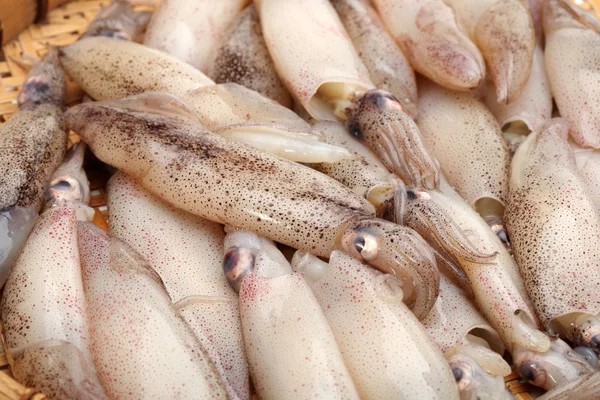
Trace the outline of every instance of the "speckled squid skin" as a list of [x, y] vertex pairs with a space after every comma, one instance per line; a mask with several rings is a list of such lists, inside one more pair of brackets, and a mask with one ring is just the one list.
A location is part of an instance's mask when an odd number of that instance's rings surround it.
[[448, 5], [453, 8], [459, 25], [465, 29], [471, 39], [479, 48], [486, 62], [489, 74], [495, 85], [497, 101], [501, 103], [509, 103], [516, 99], [526, 84], [530, 74], [536, 40], [532, 17], [524, 0], [445, 0]]
[[[327, 161], [330, 154], [318, 146], [319, 135], [311, 130], [309, 125], [292, 111], [252, 90], [234, 83], [221, 84], [217, 85], [199, 71], [171, 56], [131, 42], [118, 41], [104, 37], [84, 39], [62, 49], [61, 60], [70, 76], [92, 97], [98, 100], [115, 100], [130, 96], [139, 96], [136, 100], [132, 97], [124, 101], [130, 103], [126, 107], [134, 107], [156, 112], [172, 112], [172, 105], [179, 109], [176, 116], [195, 119], [209, 130], [223, 134], [241, 134], [241, 137], [252, 138], [267, 134], [273, 135], [282, 142], [286, 139], [297, 145], [306, 139], [316, 139], [317, 143], [309, 143], [318, 147], [321, 154], [326, 153], [317, 161]], [[139, 71], [141, 65], [148, 66]], [[309, 162], [303, 159], [295, 161]]]
[[278, 102], [285, 107], [291, 107], [292, 99], [277, 73], [263, 37], [262, 30], [256, 7], [252, 4], [242, 11], [231, 24], [216, 52], [213, 60], [208, 70], [208, 75], [217, 83], [233, 82], [242, 85]]
[[13, 265], [3, 293], [1, 311], [7, 355], [12, 359], [11, 369], [16, 378], [25, 385], [36, 388], [52, 398], [62, 399], [73, 398], [102, 399], [106, 398], [95, 370], [90, 349], [87, 306], [81, 281], [80, 256], [78, 251], [76, 207], [72, 202], [63, 201], [44, 212], [38, 219], [23, 249]]
[[375, 0], [374, 4], [378, 11], [388, 30], [401, 48], [415, 70], [441, 85], [453, 90], [467, 90], [477, 88], [485, 77], [485, 67], [483, 57], [478, 49], [458, 26], [452, 9], [442, 0]]
[[261, 235], [274, 238], [295, 248], [301, 247], [326, 257], [334, 246], [340, 226], [355, 217], [373, 214], [373, 208], [368, 202], [332, 179], [299, 164], [292, 163], [204, 131], [196, 125], [155, 115], [129, 112], [92, 103], [72, 107], [67, 113], [69, 126], [81, 135], [100, 159], [122, 170], [137, 180], [153, 194], [179, 208], [216, 222], [252, 230]]
[[534, 54], [529, 79], [519, 95], [514, 100], [507, 104], [497, 103], [494, 85], [488, 84], [485, 93], [485, 103], [502, 127], [509, 122], [520, 121], [524, 122], [530, 131], [535, 131], [551, 118], [553, 105], [550, 87], [544, 64], [544, 54], [541, 46], [537, 44]]
[[227, 399], [227, 394], [212, 363], [188, 326], [175, 310], [159, 276], [133, 248], [120, 240], [109, 235], [89, 222], [79, 222], [77, 227], [82, 268], [83, 284], [88, 304], [90, 327], [91, 347], [100, 379], [109, 398], [214, 398]]
[[516, 310], [522, 310], [535, 325], [537, 320], [515, 262], [502, 243], [486, 223], [452, 188], [446, 181], [442, 180], [441, 191], [430, 191], [432, 200], [452, 218], [479, 251], [487, 254], [497, 253], [496, 257], [483, 264], [466, 260], [459, 260], [461, 266], [469, 278], [474, 296], [474, 302], [485, 318], [501, 337], [510, 353], [513, 349], [515, 327], [513, 317]]
[[433, 156], [437, 159], [449, 182], [468, 203], [474, 206], [476, 201], [482, 198], [494, 198], [504, 205], [508, 192], [508, 171], [510, 160], [507, 146], [504, 141], [500, 127], [489, 110], [469, 93], [452, 92], [422, 78], [419, 82], [419, 116], [417, 120], [424, 142]]
[[332, 3], [341, 19], [362, 61], [369, 72], [371, 79], [375, 86], [392, 94], [401, 102], [404, 111], [411, 117], [415, 118], [417, 114], [417, 87], [414, 73], [408, 61], [386, 29], [376, 12], [370, 5], [361, 0], [336, 0]]
[[561, 115], [572, 123], [570, 133], [577, 144], [583, 147], [600, 148], [600, 91], [598, 83], [600, 76], [600, 34], [580, 22], [562, 6], [559, 0], [547, 0], [544, 12], [544, 28], [546, 36], [545, 63], [553, 95]]
[[513, 159], [510, 186], [511, 191], [506, 211], [507, 224], [512, 237], [515, 257], [538, 315], [546, 327], [550, 328], [554, 318], [571, 313], [586, 313], [595, 315], [600, 312], [600, 219], [582, 181], [577, 175], [573, 153], [567, 141], [569, 123], [563, 119], [554, 119], [532, 134], [519, 148]]
[[356, 390], [337, 344], [333, 333], [316, 299], [301, 274], [287, 274], [274, 278], [266, 278], [251, 272], [243, 281], [240, 292], [240, 312], [250, 370], [256, 390], [261, 399], [301, 399], [312, 398], [335, 399], [360, 399]]
[[590, 148], [582, 148], [574, 144], [570, 144], [575, 157], [576, 167], [580, 178], [584, 183], [588, 191], [588, 195], [593, 202], [596, 208], [596, 212], [600, 215], [600, 151]]
[[209, 65], [215, 50], [224, 37], [225, 31], [250, 0], [221, 0], [216, 2], [211, 0], [166, 0], [161, 2], [153, 16], [144, 39], [145, 45], [170, 54], [204, 72]]
[[109, 224], [111, 234], [129, 244], [143, 256], [162, 279], [173, 303], [195, 334], [215, 365], [222, 379], [230, 399], [249, 399], [250, 395], [247, 363], [243, 348], [237, 296], [229, 286], [223, 276], [221, 264], [224, 233], [221, 226], [179, 210], [155, 198], [133, 179], [118, 171], [109, 181], [107, 186], [110, 215]]
[[466, 296], [464, 292], [456, 286], [445, 276], [441, 274], [440, 285], [440, 294], [436, 303], [428, 315], [422, 322], [429, 336], [444, 354], [456, 346], [465, 343], [465, 337], [475, 329], [480, 330], [474, 334], [486, 340], [490, 347], [499, 354], [503, 354], [505, 347], [498, 334], [490, 325]]
[[[428, 338], [425, 329], [402, 302], [402, 295], [389, 286], [394, 284], [385, 281], [393, 278], [367, 267], [359, 261], [338, 250], [331, 254], [329, 266], [321, 278], [309, 284], [331, 327], [346, 363], [362, 399], [389, 399], [393, 398], [412, 399], [458, 399], [455, 380], [442, 354]], [[297, 264], [294, 269], [302, 271]]]
[[71, 108], [67, 114], [68, 126], [82, 136], [101, 160], [126, 172], [159, 198], [179, 208], [213, 221], [252, 231], [295, 248], [303, 249], [326, 257], [333, 249], [340, 248], [382, 270], [396, 274], [416, 289], [410, 304], [416, 315], [424, 316], [435, 301], [439, 279], [433, 256], [425, 242], [413, 230], [373, 217], [375, 210], [371, 204], [338, 182], [314, 170], [205, 131], [198, 125], [160, 115], [128, 111], [97, 103], [87, 103]]
[[31, 69], [21, 89], [18, 99], [20, 111], [0, 127], [0, 148], [2, 155], [0, 159], [0, 210], [5, 210], [11, 207], [24, 207], [37, 212], [41, 209], [44, 190], [55, 169], [60, 165], [66, 151], [67, 139], [62, 110], [65, 86], [64, 73], [60, 67], [55, 53], [49, 53]]
[[96, 100], [116, 99], [151, 91], [166, 92], [176, 95], [180, 95], [203, 86], [215, 84], [208, 77], [194, 67], [167, 54], [130, 41], [118, 40], [100, 36], [85, 38], [59, 50], [60, 61], [67, 74], [80, 85], [86, 93]]
[[316, 94], [319, 87], [326, 83], [335, 82], [353, 84], [363, 92], [374, 88], [367, 70], [360, 59], [345, 29], [331, 4], [325, 0], [284, 0], [285, 7], [280, 0], [260, 0], [257, 5], [259, 12], [264, 38], [279, 75], [292, 95], [308, 112], [314, 119], [336, 121], [337, 119], [332, 110]]

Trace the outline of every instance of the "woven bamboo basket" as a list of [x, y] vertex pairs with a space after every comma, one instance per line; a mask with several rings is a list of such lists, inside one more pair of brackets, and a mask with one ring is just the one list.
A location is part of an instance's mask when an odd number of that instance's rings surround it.
[[[110, 0], [0, 0], [0, 37], [3, 47], [0, 56], [0, 125], [7, 121], [17, 110], [16, 98], [21, 85], [26, 75], [28, 66], [44, 55], [50, 47], [67, 45], [75, 41], [102, 7], [110, 3]], [[48, 398], [34, 388], [27, 388], [13, 379], [8, 360], [0, 348], [0, 400], [39, 400]], [[92, 166], [87, 170], [92, 192], [91, 205], [96, 211], [94, 223], [107, 231], [108, 210], [106, 204], [105, 185], [109, 175], [103, 170]], [[532, 400], [542, 393], [536, 388], [524, 382], [515, 372], [505, 378], [506, 387], [520, 400]], [[67, 82], [67, 103], [71, 106], [78, 103], [83, 93], [75, 84]], [[161, 0], [129, 0], [137, 10], [153, 10]], [[71, 132], [69, 136], [69, 146], [79, 141], [79, 137]], [[2, 43], [2, 38], [7, 39], [13, 37], [11, 41], [6, 40]]]

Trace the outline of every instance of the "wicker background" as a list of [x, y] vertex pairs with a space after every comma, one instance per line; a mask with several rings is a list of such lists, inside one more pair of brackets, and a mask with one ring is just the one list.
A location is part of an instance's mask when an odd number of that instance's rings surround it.
[[[29, 66], [46, 53], [49, 47], [68, 45], [77, 39], [102, 6], [109, 4], [110, 0], [76, 0], [51, 11], [43, 23], [31, 25], [14, 40], [6, 44], [0, 57], [0, 125], [11, 117], [17, 110], [16, 98]], [[28, 389], [12, 379], [6, 357], [0, 351], [0, 400], [10, 399], [15, 400], [38, 400], [47, 398], [42, 394], [38, 393], [33, 389]], [[100, 169], [87, 168], [92, 191], [91, 205], [96, 211], [95, 224], [107, 230], [106, 219], [108, 215], [104, 188], [107, 176], [106, 172]], [[535, 398], [535, 388], [521, 381], [517, 375], [514, 373], [505, 378], [507, 388], [520, 400], [529, 400]], [[82, 93], [77, 86], [69, 82], [67, 86], [67, 103], [72, 106], [80, 100]], [[160, 0], [128, 0], [138, 9], [153, 10]], [[69, 144], [79, 141], [78, 136], [71, 133], [69, 137]]]

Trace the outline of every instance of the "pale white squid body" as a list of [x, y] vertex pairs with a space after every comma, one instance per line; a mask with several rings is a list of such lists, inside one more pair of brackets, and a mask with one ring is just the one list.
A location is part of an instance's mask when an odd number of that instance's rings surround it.
[[155, 198], [138, 183], [123, 173], [118, 171], [108, 182], [108, 205], [110, 212], [109, 226], [112, 234], [129, 244], [143, 256], [160, 276], [175, 307], [186, 321], [215, 365], [231, 399], [249, 399], [250, 395], [247, 363], [244, 352], [237, 297], [224, 278], [221, 266], [224, 233], [220, 225], [181, 211]]
[[561, 115], [572, 123], [570, 133], [579, 146], [586, 147], [600, 148], [600, 87], [597, 83], [600, 79], [600, 32], [585, 25], [576, 19], [570, 12], [565, 9], [559, 0], [548, 0], [544, 12], [544, 27], [546, 36], [545, 63], [552, 90], [553, 95]]
[[83, 283], [89, 309], [91, 346], [100, 378], [109, 397], [134, 399], [177, 398], [227, 398], [227, 394], [214, 366], [190, 329], [174, 308], [159, 276], [133, 248], [120, 240], [110, 236], [90, 223], [79, 223], [77, 228], [82, 265]]
[[419, 85], [420, 95], [418, 124], [426, 145], [433, 155], [440, 163], [441, 168], [450, 183], [466, 201], [484, 217], [489, 214], [501, 218], [508, 191], [508, 171], [510, 158], [499, 124], [489, 110], [469, 93], [453, 92], [426, 80], [420, 80]]
[[445, 0], [454, 11], [458, 22], [466, 31], [471, 39], [479, 48], [486, 62], [488, 73], [493, 81], [496, 89], [496, 98], [499, 103], [509, 103], [517, 98], [526, 84], [529, 78], [535, 45], [535, 31], [532, 18], [528, 8], [524, 1], [518, 0]]
[[443, 86], [455, 90], [466, 90], [478, 87], [484, 78], [485, 74], [485, 67], [483, 58], [479, 50], [459, 27], [452, 9], [442, 0], [375, 0], [374, 3], [388, 30], [400, 46], [415, 70]]
[[255, 269], [243, 278], [239, 295], [241, 317], [245, 344], [252, 376], [257, 392], [262, 399], [300, 399], [313, 398], [336, 399], [360, 399], [345, 363], [333, 333], [313, 293], [301, 274], [291, 272], [290, 265], [272, 244], [264, 243], [258, 246], [268, 248], [257, 253], [255, 258], [245, 265]]
[[[587, 329], [581, 321], [574, 321], [580, 315], [597, 315], [600, 311], [600, 293], [598, 289], [600, 282], [600, 217], [584, 183], [577, 174], [574, 155], [567, 141], [569, 124], [565, 119], [554, 119], [532, 134], [519, 148], [513, 159], [511, 178], [511, 192], [506, 214], [515, 252], [515, 257], [538, 315], [547, 328], [560, 333], [577, 343], [583, 343], [597, 349], [598, 322]], [[573, 327], [567, 320], [567, 316], [573, 319]]]
[[292, 261], [295, 270], [304, 274], [331, 327], [361, 398], [368, 399], [402, 398], [407, 399], [458, 399], [454, 378], [442, 354], [428, 338], [423, 327], [402, 301], [401, 283], [392, 277], [368, 268], [362, 263], [339, 251], [334, 251], [331, 256], [329, 265], [307, 253], [297, 252]]
[[552, 117], [552, 96], [548, 79], [545, 69], [543, 50], [539, 44], [535, 48], [529, 79], [521, 92], [510, 104], [497, 103], [493, 86], [487, 86], [484, 95], [485, 103], [503, 128], [504, 136], [512, 155], [526, 137], [517, 130], [525, 128], [525, 133], [533, 132]]
[[[319, 91], [329, 89], [341, 98], [350, 97], [356, 92], [362, 93], [374, 88], [367, 71], [356, 51], [333, 7], [327, 0], [285, 0], [283, 5], [281, 0], [260, 0], [258, 6], [264, 37], [277, 71], [293, 96], [309, 113], [314, 119], [336, 121], [335, 109]], [[348, 105], [352, 98], [347, 98]]]
[[176, 57], [200, 70], [205, 71], [210, 64], [214, 51], [224, 37], [225, 32], [230, 24], [244, 8], [249, 0], [221, 0], [217, 1], [207, 0], [163, 0], [154, 13], [145, 36], [144, 44], [170, 54]]
[[62, 201], [55, 206], [45, 211], [38, 219], [25, 245], [13, 266], [4, 289], [1, 311], [6, 352], [9, 357], [13, 374], [20, 382], [30, 387], [36, 387], [52, 398], [81, 398], [100, 399], [105, 397], [93, 364], [88, 329], [88, 310], [82, 284], [77, 235], [77, 208], [72, 202]]

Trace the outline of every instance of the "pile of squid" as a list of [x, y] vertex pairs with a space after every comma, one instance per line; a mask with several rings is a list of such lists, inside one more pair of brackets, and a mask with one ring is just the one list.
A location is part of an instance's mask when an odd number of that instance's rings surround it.
[[[600, 64], [600, 9], [595, 2], [563, 0], [262, 0], [163, 0], [153, 15], [134, 11], [126, 1], [116, 1], [102, 10], [77, 42], [51, 51], [30, 70], [18, 97], [19, 111], [0, 128], [0, 284], [4, 285], [0, 309], [4, 350], [15, 378], [55, 399], [347, 399], [512, 399], [502, 379], [514, 371], [544, 394], [539, 399], [600, 398]], [[112, 175], [106, 187], [109, 233], [94, 225], [85, 163], [97, 158]], [[82, 103], [66, 110], [64, 100], [66, 74], [87, 93]], [[68, 130], [82, 139], [67, 151]]]

